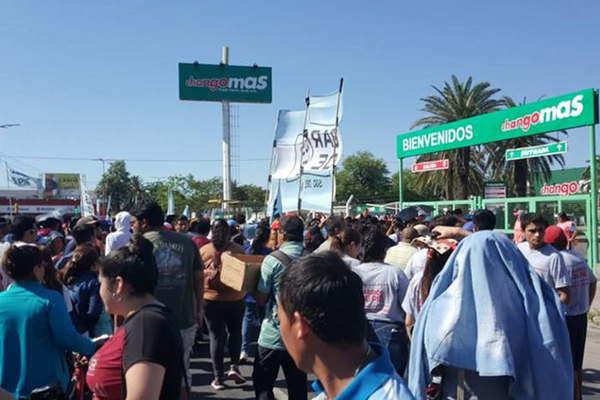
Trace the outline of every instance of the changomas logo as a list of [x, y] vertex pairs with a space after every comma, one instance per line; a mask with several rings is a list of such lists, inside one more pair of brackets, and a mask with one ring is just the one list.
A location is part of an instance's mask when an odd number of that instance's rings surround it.
[[570, 100], [562, 101], [554, 106], [550, 106], [521, 117], [511, 120], [507, 119], [502, 123], [501, 130], [504, 131], [508, 131], [520, 129], [524, 132], [527, 132], [531, 126], [571, 117], [576, 117], [582, 114], [584, 107], [582, 103], [583, 95], [576, 95]]
[[191, 75], [186, 79], [185, 84], [188, 87], [203, 88], [207, 88], [211, 91], [223, 90], [223, 89], [235, 91], [253, 91], [258, 90], [258, 91], [266, 89], [268, 85], [268, 76], [262, 75], [263, 76], [240, 78], [195, 78]]

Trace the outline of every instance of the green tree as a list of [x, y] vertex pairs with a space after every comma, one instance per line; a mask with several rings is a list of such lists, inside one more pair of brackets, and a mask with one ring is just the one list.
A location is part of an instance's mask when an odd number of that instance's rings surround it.
[[131, 191], [131, 177], [123, 160], [119, 160], [111, 163], [107, 171], [103, 174], [101, 179], [96, 188], [96, 192], [101, 198], [106, 199], [111, 198], [111, 208], [118, 211], [128, 209], [130, 205]]
[[233, 187], [233, 196], [234, 200], [240, 201], [244, 206], [249, 207], [255, 209], [260, 209], [264, 208], [266, 199], [266, 190], [259, 186], [251, 184], [238, 185], [236, 182]]
[[[418, 120], [412, 125], [411, 129], [418, 127], [426, 128], [451, 122], [498, 110], [503, 104], [502, 100], [493, 97], [501, 90], [493, 87], [487, 82], [473, 83], [472, 77], [468, 77], [466, 81], [462, 82], [453, 74], [450, 82], [445, 82], [442, 88], [432, 86], [435, 94], [422, 98], [424, 105], [423, 111], [430, 115]], [[443, 186], [446, 199], [458, 198], [465, 199], [471, 194], [480, 193], [482, 179], [482, 166], [476, 164], [482, 160], [478, 153], [480, 147], [465, 147], [460, 149], [429, 154], [421, 156], [418, 161], [449, 158], [451, 167], [447, 170], [420, 174], [417, 180], [419, 187], [433, 187], [438, 188]]]
[[[496, 142], [490, 143], [484, 146], [488, 155], [486, 162], [487, 169], [492, 171], [491, 178], [495, 180], [502, 180], [508, 183], [509, 189], [518, 197], [522, 197], [527, 196], [528, 181], [533, 176], [542, 177], [547, 180], [551, 175], [551, 168], [556, 162], [560, 167], [564, 167], [565, 163], [564, 157], [560, 154], [510, 161], [506, 161], [505, 157], [505, 153], [508, 149], [541, 145], [561, 141], [557, 133], [556, 137], [546, 134], [533, 135]], [[526, 100], [518, 104], [510, 97], [503, 97], [503, 103], [506, 108], [510, 108], [526, 104]], [[559, 133], [567, 134], [566, 130]]]
[[[403, 172], [403, 201], [430, 201], [440, 199], [443, 195], [443, 190], [438, 190], [437, 192], [431, 187], [421, 187], [418, 183], [418, 176], [406, 168]], [[399, 198], [399, 173], [395, 172], [391, 178], [391, 186], [390, 201], [397, 201]]]
[[344, 159], [342, 166], [336, 174], [336, 197], [338, 201], [345, 201], [350, 195], [354, 195], [356, 202], [372, 202], [383, 201], [390, 196], [390, 179], [388, 176], [389, 172], [383, 159], [375, 158], [373, 154], [367, 151], [360, 151]]

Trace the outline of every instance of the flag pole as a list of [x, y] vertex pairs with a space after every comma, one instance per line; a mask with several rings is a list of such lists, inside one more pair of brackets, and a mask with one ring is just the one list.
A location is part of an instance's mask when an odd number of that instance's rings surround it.
[[298, 191], [298, 215], [300, 216], [302, 204], [302, 198], [301, 200], [302, 190], [302, 179], [304, 167], [303, 166], [303, 159], [304, 145], [305, 141], [308, 137], [307, 126], [308, 116], [310, 104], [310, 91], [311, 90], [307, 89], [305, 99], [305, 116], [303, 129], [302, 134], [302, 138], [300, 156], [299, 182]]
[[277, 143], [277, 137], [276, 139], [277, 131], [277, 127], [279, 123], [279, 118], [280, 116], [278, 112], [275, 128], [275, 137], [273, 141], [272, 151], [271, 158], [269, 166], [269, 172], [267, 186], [267, 191], [265, 201], [265, 208], [267, 216], [269, 212], [269, 199], [271, 196], [272, 190], [271, 186], [272, 182], [272, 171]]
[[13, 217], [12, 199], [10, 195], [9, 188], [10, 188], [9, 169], [8, 164], [5, 160], [6, 177], [7, 185], [7, 191], [9, 202], [9, 214], [11, 221]]
[[340, 81], [337, 99], [336, 113], [335, 124], [335, 130], [333, 144], [333, 152], [332, 177], [331, 210], [330, 215], [333, 215], [334, 211], [334, 207], [336, 191], [336, 178], [335, 178], [337, 162], [337, 148], [339, 145], [339, 116], [340, 102], [343, 88], [344, 78], [342, 77]]

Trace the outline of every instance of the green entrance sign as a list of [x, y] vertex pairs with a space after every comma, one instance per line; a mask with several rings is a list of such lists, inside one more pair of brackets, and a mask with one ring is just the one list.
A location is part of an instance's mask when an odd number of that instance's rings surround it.
[[245, 102], [250, 103], [272, 103], [272, 71], [270, 67], [252, 67], [223, 65], [216, 65], [192, 63], [179, 63], [179, 100]]
[[593, 89], [587, 89], [569, 94], [496, 112], [465, 119], [450, 123], [412, 132], [397, 135], [397, 156], [401, 159], [412, 156], [454, 149], [508, 139], [592, 125], [598, 123], [597, 106], [597, 95]]
[[559, 154], [567, 152], [567, 142], [562, 142], [554, 143], [543, 145], [519, 148], [511, 149], [506, 150], [505, 155], [506, 161], [512, 161], [517, 160], [551, 155], [555, 154]]

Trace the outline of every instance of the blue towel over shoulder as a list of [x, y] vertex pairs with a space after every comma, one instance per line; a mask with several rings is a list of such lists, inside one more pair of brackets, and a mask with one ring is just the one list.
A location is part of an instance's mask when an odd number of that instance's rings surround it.
[[567, 399], [572, 397], [573, 377], [568, 333], [557, 294], [530, 269], [528, 262], [509, 239], [500, 232], [480, 231], [463, 240], [434, 281], [428, 298], [417, 320], [412, 340], [409, 370], [409, 387], [417, 399], [425, 399], [424, 391], [430, 380], [430, 371], [440, 364], [475, 371], [481, 376], [512, 376], [510, 389], [511, 399]]

